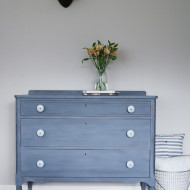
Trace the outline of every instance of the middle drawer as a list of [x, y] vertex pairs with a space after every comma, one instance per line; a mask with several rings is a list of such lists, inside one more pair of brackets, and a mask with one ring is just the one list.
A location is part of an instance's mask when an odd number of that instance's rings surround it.
[[59, 146], [70, 147], [120, 147], [130, 147], [134, 148], [145, 147], [150, 147], [150, 119], [145, 119], [105, 118], [66, 118], [64, 119], [21, 119], [21, 146], [29, 146], [40, 147], [44, 146], [53, 147]]

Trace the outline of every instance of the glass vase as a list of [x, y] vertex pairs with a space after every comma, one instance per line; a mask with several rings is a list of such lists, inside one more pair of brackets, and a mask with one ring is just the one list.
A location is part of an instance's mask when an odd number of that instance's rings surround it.
[[95, 84], [95, 90], [100, 91], [107, 91], [108, 89], [108, 84], [104, 81], [103, 76], [103, 74], [99, 73], [99, 77], [97, 82]]

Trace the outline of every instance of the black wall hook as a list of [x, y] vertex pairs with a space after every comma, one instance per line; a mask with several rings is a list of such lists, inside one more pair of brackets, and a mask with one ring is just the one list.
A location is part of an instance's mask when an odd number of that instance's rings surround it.
[[69, 7], [73, 0], [58, 0], [61, 5], [66, 8]]

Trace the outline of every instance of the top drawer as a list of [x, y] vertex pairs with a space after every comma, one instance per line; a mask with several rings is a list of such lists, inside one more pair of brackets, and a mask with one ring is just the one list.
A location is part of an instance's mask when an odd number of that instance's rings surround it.
[[26, 100], [21, 101], [21, 115], [26, 116], [34, 116], [32, 115], [40, 116], [44, 115], [45, 116], [54, 115], [71, 116], [150, 116], [150, 102], [144, 102], [120, 100], [118, 99], [116, 100], [83, 100], [79, 101], [73, 100], [64, 100], [60, 101], [42, 100], [35, 101], [31, 100]]

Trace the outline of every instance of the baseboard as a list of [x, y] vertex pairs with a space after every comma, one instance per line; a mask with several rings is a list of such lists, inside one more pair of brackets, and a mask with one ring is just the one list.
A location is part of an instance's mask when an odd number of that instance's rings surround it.
[[[111, 183], [104, 183], [106, 184], [98, 183], [49, 183], [47, 184], [34, 184], [33, 186], [33, 190], [71, 190], [109, 190], [141, 190], [139, 184], [130, 185]], [[0, 190], [16, 190], [16, 186], [14, 185], [0, 185]], [[23, 190], [28, 190], [27, 186], [25, 183], [22, 187]]]
[[[55, 183], [49, 183], [47, 184], [34, 184], [33, 186], [33, 190], [70, 190], [107, 190], [141, 190], [139, 184], [132, 185], [118, 184], [99, 184], [86, 183], [88, 184], [80, 183], [64, 183], [59, 184]], [[0, 190], [16, 190], [16, 189], [15, 185], [0, 185]], [[27, 185], [25, 184], [21, 187], [23, 187], [23, 190], [28, 190]], [[187, 190], [190, 190], [190, 186], [189, 189]]]

